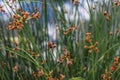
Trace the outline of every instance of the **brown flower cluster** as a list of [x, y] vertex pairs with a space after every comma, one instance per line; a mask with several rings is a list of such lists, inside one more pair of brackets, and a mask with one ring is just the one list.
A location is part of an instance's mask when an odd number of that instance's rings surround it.
[[113, 8], [117, 6], [120, 6], [120, 1], [119, 0], [115, 0], [114, 3], [115, 4], [111, 7]]
[[70, 58], [70, 52], [67, 50], [65, 50], [64, 54], [60, 56], [59, 61], [57, 62], [62, 63], [65, 61], [66, 61], [66, 65], [69, 66], [67, 65], [72, 65], [73, 63], [73, 59]]
[[29, 20], [30, 17], [30, 13], [26, 11], [22, 11], [20, 12], [22, 17], [21, 17], [23, 22], [26, 22], [28, 18]]
[[46, 76], [47, 78], [47, 80], [64, 80], [65, 77], [66, 76], [60, 73], [59, 75], [59, 79], [55, 77], [53, 78], [52, 74], [53, 76], [53, 70], [49, 71], [48, 75], [47, 73], [46, 75], [43, 70], [38, 70], [37, 72], [33, 72], [33, 76], [36, 78], [43, 76]]
[[92, 9], [95, 10], [96, 8], [96, 6], [93, 6]]
[[70, 0], [74, 5], [78, 5], [79, 4], [79, 0]]
[[60, 80], [64, 80], [65, 79], [65, 75], [61, 74], [58, 76], [60, 76]]
[[99, 51], [99, 50], [97, 46], [98, 44], [98, 42], [96, 42], [93, 44], [92, 45], [91, 33], [86, 33], [85, 41], [88, 43], [90, 43], [90, 46], [85, 45], [84, 47], [86, 50], [87, 48], [89, 53], [93, 53], [94, 50], [97, 54]]
[[18, 66], [14, 66], [13, 69], [14, 72], [17, 72], [18, 70]]
[[113, 34], [112, 30], [111, 32], [110, 30], [109, 35], [112, 36]]
[[30, 55], [31, 53], [31, 56], [35, 57], [34, 56], [40, 57], [40, 54], [37, 54], [39, 53], [32, 51], [29, 47], [27, 51]]
[[32, 14], [32, 18], [39, 19], [40, 18], [39, 13], [40, 12], [37, 12]]
[[42, 65], [46, 63], [48, 61], [46, 60], [42, 60], [40, 63], [40, 65]]
[[6, 67], [6, 64], [3, 60], [1, 64], [3, 69], [4, 68]]
[[[119, 63], [120, 57], [118, 56], [114, 58], [114, 61], [112, 66], [111, 67], [109, 73], [106, 69], [105, 72], [105, 73], [100, 76], [104, 79], [102, 80], [111, 80], [111, 76], [113, 72], [115, 72], [120, 65], [120, 61]], [[119, 71], [119, 70], [118, 69], [118, 71]]]
[[52, 42], [48, 42], [48, 48], [52, 49], [56, 47], [57, 45], [56, 44]]
[[114, 62], [110, 69], [111, 69], [112, 73], [113, 72], [120, 66], [120, 61], [119, 63], [120, 57], [118, 56], [114, 58]]
[[33, 19], [39, 19], [40, 17], [38, 10], [35, 14], [34, 12], [30, 17], [30, 13], [26, 11], [22, 11], [22, 9], [21, 9], [16, 10], [20, 13], [18, 14], [14, 14], [13, 17], [13, 21], [9, 24], [8, 29], [9, 30], [14, 30], [15, 29], [20, 30], [24, 27], [23, 23], [26, 22], [28, 21], [26, 20]]
[[107, 21], [110, 21], [111, 20], [111, 16], [109, 15], [107, 11], [104, 11], [104, 15]]
[[13, 22], [9, 24], [8, 29], [9, 30], [15, 30], [13, 29], [21, 30], [24, 26], [21, 21], [17, 20], [14, 20]]
[[117, 27], [114, 32], [112, 31], [109, 32], [110, 37], [111, 36], [115, 35], [119, 35], [120, 31], [119, 27], [118, 29]]
[[110, 80], [111, 79], [110, 75], [111, 77], [111, 72], [107, 72], [109, 71], [106, 69], [104, 74], [101, 75], [102, 79], [105, 80]]
[[47, 75], [47, 80], [57, 80], [57, 78], [53, 78], [52, 73], [53, 75], [53, 70], [49, 71], [49, 73]]
[[5, 14], [5, 9], [4, 11], [3, 6], [0, 5], [0, 12], [4, 12]]
[[13, 50], [18, 51], [22, 50], [18, 47], [14, 47], [16, 48], [13, 48]]
[[91, 33], [86, 33], [85, 41], [89, 43], [92, 42], [91, 35]]
[[39, 70], [36, 72], [32, 72], [32, 75], [36, 78], [41, 77], [39, 76], [44, 76], [44, 74], [43, 70]]
[[27, 52], [31, 54], [33, 56], [35, 56], [37, 54], [30, 49], [28, 49]]
[[65, 77], [66, 76], [60, 73], [59, 75], [59, 79], [55, 77], [54, 78], [52, 77], [53, 71], [52, 69], [47, 75], [47, 80], [64, 80]]
[[71, 32], [77, 30], [79, 28], [76, 26], [72, 26], [74, 27], [71, 27], [67, 29], [66, 28], [66, 32], [65, 30], [63, 34], [66, 35]]

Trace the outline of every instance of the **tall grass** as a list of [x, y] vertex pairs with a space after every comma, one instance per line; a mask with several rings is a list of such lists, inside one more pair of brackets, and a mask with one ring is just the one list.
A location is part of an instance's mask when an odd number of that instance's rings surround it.
[[[4, 3], [7, 3], [3, 6], [9, 6], [18, 2], [21, 9], [11, 9], [14, 13], [14, 15], [10, 14], [11, 15], [10, 22], [14, 24], [8, 24], [5, 22], [3, 16], [0, 20], [0, 77], [1, 80], [103, 80], [120, 80], [120, 65], [119, 61], [120, 57], [119, 58], [120, 35], [120, 26], [119, 22], [120, 18], [119, 14], [120, 12], [119, 6], [120, 2], [115, 2], [111, 0], [107, 2], [103, 0], [100, 2], [93, 2], [91, 6], [90, 0], [86, 0], [88, 7], [88, 12], [90, 16], [90, 20], [88, 21], [82, 19], [77, 15], [81, 14], [78, 12], [79, 6], [85, 7], [82, 4], [73, 0], [74, 1], [69, 3], [72, 5], [71, 11], [67, 11], [64, 6], [65, 0], [46, 0], [36, 1], [32, 0], [28, 1], [24, 1], [20, 0], [10, 3], [3, 0]], [[49, 34], [49, 24], [53, 24], [50, 26], [57, 30], [53, 33], [56, 35], [56, 40], [52, 40]], [[50, 21], [49, 10], [50, 9], [54, 12], [50, 15], [54, 15]], [[69, 13], [75, 10], [74, 15]], [[75, 17], [71, 21], [71, 15]], [[60, 9], [56, 8], [60, 5]], [[0, 10], [2, 14], [5, 12]], [[38, 7], [39, 4], [42, 7]], [[27, 9], [25, 8], [27, 5]], [[17, 34], [17, 36], [14, 35]], [[8, 12], [10, 11], [5, 11]], [[67, 14], [67, 19], [66, 17]]]

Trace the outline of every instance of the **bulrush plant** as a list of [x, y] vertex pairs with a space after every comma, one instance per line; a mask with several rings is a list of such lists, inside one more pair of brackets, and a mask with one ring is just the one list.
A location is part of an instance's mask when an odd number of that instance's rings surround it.
[[58, 61], [60, 63], [64, 63], [65, 61], [66, 66], [72, 65], [73, 63], [73, 59], [70, 58], [70, 52], [69, 51], [65, 49], [64, 54], [61, 54], [61, 55]]
[[111, 80], [111, 73], [107, 71], [109, 70], [106, 69], [104, 74], [103, 74], [100, 76], [104, 79], [102, 80]]
[[[104, 75], [103, 73], [101, 76], [103, 79], [104, 80], [111, 80], [115, 78], [115, 77], [119, 77], [120, 76], [114, 74], [119, 74], [120, 72], [120, 57], [118, 56], [116, 57], [114, 57], [114, 61], [112, 65], [109, 70], [109, 72], [106, 68]], [[113, 77], [113, 75], [114, 75], [114, 76]]]
[[39, 19], [40, 17], [40, 16], [39, 12], [33, 13], [30, 17], [30, 13], [26, 11], [23, 11], [18, 9], [19, 14], [14, 14], [13, 17], [14, 20], [9, 24], [8, 29], [10, 30], [14, 30], [15, 29], [20, 30], [24, 27], [23, 23], [27, 22], [27, 20], [32, 19]]
[[[120, 80], [120, 57], [119, 53], [120, 41], [120, 15], [119, 17], [120, 10], [119, 8], [120, 4], [119, 0], [101, 0], [101, 2], [93, 1], [91, 5], [90, 0], [82, 0], [86, 2], [78, 0], [29, 0], [29, 2], [24, 0], [9, 0], [11, 1], [1, 0], [5, 3], [2, 5], [0, 5], [0, 13], [5, 14], [9, 13], [9, 10], [5, 10], [4, 7], [7, 6], [12, 10], [14, 14], [10, 13], [11, 16], [9, 24], [5, 23], [3, 16], [0, 20], [0, 80]], [[86, 11], [89, 14], [90, 18], [89, 20], [83, 20], [80, 11], [85, 8], [84, 3], [88, 7]], [[16, 3], [19, 4], [19, 8], [17, 9], [11, 5]], [[66, 7], [70, 6], [69, 12]], [[52, 27], [54, 30], [49, 31]], [[51, 19], [51, 15], [54, 17]], [[55, 34], [55, 39], [53, 38]], [[66, 3], [69, 2], [69, 6], [68, 3]], [[71, 19], [72, 16], [72, 21]]]
[[104, 15], [107, 21], [110, 21], [111, 20], [111, 16], [109, 15], [107, 11], [104, 11]]
[[71, 27], [67, 29], [63, 32], [64, 35], [68, 35], [67, 34], [72, 32], [76, 30], [77, 30], [77, 26], [72, 26], [74, 27]]
[[86, 33], [85, 42], [89, 43], [91, 45], [89, 46], [85, 45], [84, 48], [87, 49], [88, 49], [88, 51], [90, 54], [93, 53], [94, 50], [97, 54], [99, 51], [99, 50], [97, 46], [98, 44], [98, 42], [96, 42], [93, 44], [91, 37], [91, 33]]

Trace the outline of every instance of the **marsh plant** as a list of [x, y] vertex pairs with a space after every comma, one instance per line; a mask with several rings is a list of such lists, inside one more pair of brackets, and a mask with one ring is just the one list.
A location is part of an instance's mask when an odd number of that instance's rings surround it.
[[[95, 0], [96, 1], [90, 0], [33, 0], [12, 0], [6, 1], [8, 0], [2, 0], [3, 4], [0, 5], [0, 80], [120, 80], [120, 53], [119, 49], [120, 45], [120, 14], [119, 16], [120, 10], [120, 4], [119, 0], [103, 0], [99, 1]], [[86, 10], [86, 11], [89, 16], [88, 20], [84, 19], [84, 16], [79, 16], [82, 14], [78, 11], [82, 9]], [[67, 10], [67, 7], [65, 7], [65, 2], [69, 2], [69, 5], [71, 5], [70, 9]], [[9, 21], [5, 21], [3, 14], [9, 16]], [[81, 1], [86, 1], [87, 9], [86, 9]], [[19, 7], [15, 7], [16, 3]], [[5, 5], [7, 8], [5, 9]], [[50, 10], [52, 11], [50, 14]], [[52, 19], [51, 16], [49, 16], [52, 15]], [[84, 11], [83, 12], [85, 15]]]

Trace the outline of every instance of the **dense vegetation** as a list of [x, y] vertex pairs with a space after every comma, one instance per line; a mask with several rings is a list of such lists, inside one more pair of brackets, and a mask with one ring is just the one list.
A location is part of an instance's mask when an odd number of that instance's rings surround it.
[[[12, 0], [8, 1], [6, 0], [2, 0], [4, 4], [0, 6], [0, 80], [120, 80], [120, 58], [119, 54], [120, 54], [119, 50], [120, 44], [120, 14], [119, 16], [120, 10], [120, 2], [116, 0], [101, 0], [101, 2], [95, 2], [91, 0], [86, 0], [88, 7], [88, 13], [91, 19], [86, 20], [79, 16], [80, 14], [79, 12], [80, 6], [84, 8], [84, 5], [77, 0], [73, 0], [69, 1], [69, 4], [72, 5], [71, 9], [68, 11], [64, 5], [67, 0], [31, 0], [27, 1], [21, 0]], [[3, 14], [5, 14], [10, 17], [9, 21], [5, 21]], [[51, 19], [49, 14], [51, 9], [53, 18]], [[16, 4], [19, 5], [19, 9], [15, 7]], [[54, 35], [49, 35], [52, 31]], [[10, 9], [4, 9], [5, 6]], [[55, 35], [55, 39], [51, 38]], [[73, 17], [71, 20], [71, 16]]]

